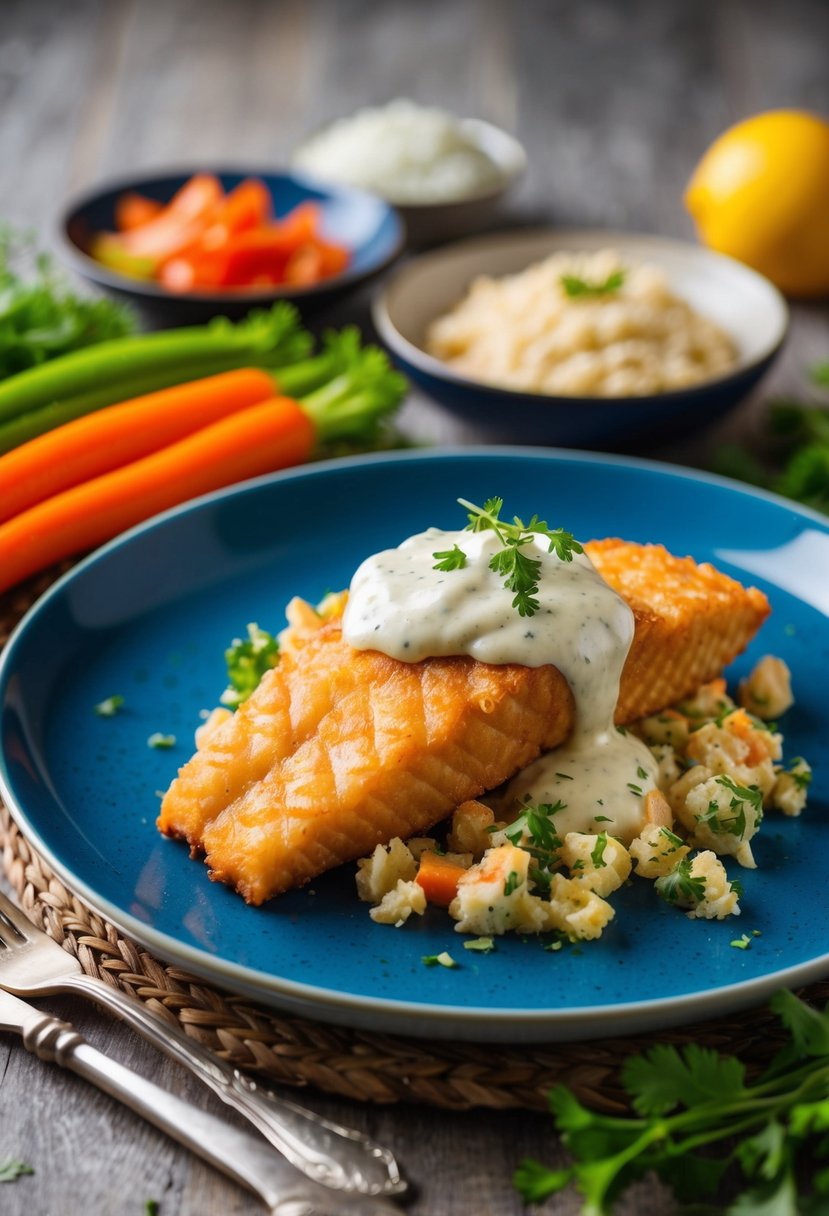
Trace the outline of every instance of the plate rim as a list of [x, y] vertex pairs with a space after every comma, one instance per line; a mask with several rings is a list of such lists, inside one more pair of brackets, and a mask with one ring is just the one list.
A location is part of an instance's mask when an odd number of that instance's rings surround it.
[[[16, 798], [7, 776], [5, 757], [0, 748], [0, 793], [19, 829], [69, 889], [121, 931], [167, 961], [178, 963], [221, 987], [238, 992], [279, 1010], [349, 1027], [425, 1037], [436, 1035], [445, 1040], [459, 1034], [472, 1040], [497, 1042], [520, 1036], [521, 1042], [558, 1042], [616, 1037], [705, 1020], [755, 1004], [782, 987], [810, 982], [829, 973], [829, 952], [760, 976], [689, 994], [607, 1004], [537, 1010], [427, 1003], [335, 991], [284, 978], [207, 953], [141, 921], [97, 893], [53, 852]], [[712, 473], [645, 458], [570, 449], [477, 445], [429, 451], [393, 452], [347, 457], [251, 479], [176, 506], [134, 527], [87, 555], [39, 596], [16, 625], [0, 653], [0, 694], [4, 691], [16, 651], [30, 623], [75, 580], [141, 535], [188, 514], [203, 510], [224, 499], [251, 494], [275, 484], [373, 465], [503, 457], [629, 468], [636, 472], [659, 473], [721, 488], [780, 507], [829, 535], [829, 520], [819, 513], [775, 494]]]

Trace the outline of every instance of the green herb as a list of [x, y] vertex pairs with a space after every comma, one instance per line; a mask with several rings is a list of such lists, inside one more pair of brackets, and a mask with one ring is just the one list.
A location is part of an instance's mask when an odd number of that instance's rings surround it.
[[[762, 819], [762, 791], [756, 786], [740, 786], [724, 774], [716, 778], [717, 783], [730, 792], [733, 796], [726, 811], [722, 811], [718, 802], [713, 799], [709, 804], [708, 810], [698, 817], [699, 821], [708, 825], [712, 831], [718, 834], [729, 834], [743, 840], [747, 830], [746, 806], [750, 805], [754, 810], [757, 823]], [[732, 815], [726, 814], [730, 810]]]
[[145, 1207], [145, 1216], [159, 1216], [160, 1206], [158, 1200], [146, 1200]]
[[739, 938], [729, 942], [729, 946], [742, 950], [750, 949], [751, 944], [751, 939], [748, 935], [744, 934]]
[[596, 815], [592, 817], [594, 823], [612, 822], [611, 817], [604, 815]]
[[573, 776], [569, 774], [562, 772], [556, 772], [554, 775], [559, 778], [569, 780], [574, 780]]
[[727, 1209], [730, 1216], [818, 1216], [826, 1212], [829, 1172], [825, 1163], [829, 1155], [829, 1011], [812, 1009], [786, 990], [773, 996], [771, 1006], [789, 1032], [789, 1042], [760, 1077], [748, 1084], [743, 1062], [692, 1043], [681, 1049], [663, 1043], [628, 1059], [622, 1070], [622, 1081], [636, 1113], [628, 1117], [599, 1114], [580, 1103], [568, 1088], [557, 1086], [548, 1097], [555, 1124], [575, 1161], [565, 1168], [550, 1170], [533, 1159], [522, 1162], [513, 1179], [525, 1202], [539, 1202], [573, 1183], [583, 1197], [582, 1216], [606, 1216], [631, 1183], [653, 1170], [682, 1203], [720, 1196], [726, 1170], [742, 1188]]
[[735, 445], [724, 445], [716, 455], [712, 466], [716, 472], [768, 489], [829, 514], [829, 407], [825, 402], [825, 391], [829, 386], [829, 362], [809, 368], [810, 383], [818, 391], [805, 401], [779, 400], [771, 401], [764, 421], [765, 425], [755, 452], [748, 452]]
[[654, 886], [658, 894], [668, 903], [695, 906], [704, 898], [706, 886], [705, 878], [692, 875], [692, 860], [686, 857], [681, 859], [673, 870], [655, 880]]
[[627, 787], [631, 792], [638, 796], [641, 796], [643, 792], [640, 786], [633, 783], [628, 782]]
[[32, 235], [0, 228], [0, 379], [4, 379], [70, 352], [129, 334], [136, 328], [133, 315], [127, 307], [108, 298], [83, 298], [74, 292], [67, 278], [56, 269], [50, 255], [36, 252]]
[[562, 949], [563, 943], [561, 940], [556, 940], [552, 942], [545, 945], [543, 949], [548, 952], [556, 952]]
[[594, 297], [613, 293], [619, 290], [623, 285], [625, 280], [625, 270], [619, 269], [609, 274], [605, 280], [597, 283], [591, 283], [578, 276], [570, 275], [560, 275], [560, 281], [566, 295], [571, 298], [586, 297]]
[[521, 884], [521, 879], [517, 871], [511, 871], [507, 877], [504, 884], [504, 895], [507, 897], [514, 893], [514, 891], [518, 889]]
[[493, 937], [480, 937], [478, 938], [464, 941], [463, 945], [464, 949], [476, 952], [488, 953], [496, 949]]
[[559, 529], [550, 529], [546, 522], [534, 514], [526, 525], [517, 515], [510, 524], [500, 519], [503, 502], [502, 498], [492, 497], [481, 507], [459, 498], [458, 503], [467, 509], [469, 522], [466, 529], [474, 532], [493, 530], [504, 547], [491, 558], [489, 568], [502, 577], [506, 589], [514, 593], [512, 605], [523, 616], [533, 616], [540, 606], [536, 597], [541, 560], [529, 557], [522, 549], [532, 543], [536, 535], [543, 535], [549, 542], [548, 553], [555, 553], [561, 561], [571, 561], [574, 555], [583, 552], [582, 547], [569, 532]]
[[559, 801], [554, 804], [540, 804], [536, 806], [526, 806], [518, 817], [504, 829], [504, 834], [509, 841], [529, 853], [535, 864], [530, 867], [529, 873], [535, 887], [541, 894], [549, 894], [552, 875], [562, 864], [560, 856], [561, 840], [552, 821], [553, 816], [567, 805]]
[[444, 951], [439, 954], [423, 956], [421, 960], [424, 965], [429, 966], [439, 965], [448, 969], [453, 969], [458, 967], [458, 965], [448, 952]]
[[641, 766], [637, 766], [637, 775], [640, 779], [645, 780], [648, 778], [648, 772]]
[[10, 1159], [0, 1160], [0, 1183], [7, 1183], [12, 1182], [22, 1176], [34, 1174], [34, 1169], [26, 1163], [20, 1160], [9, 1158]]
[[167, 750], [175, 746], [177, 738], [173, 735], [166, 735], [159, 732], [155, 732], [148, 737], [147, 742], [148, 747], [159, 750]]
[[467, 560], [465, 553], [455, 544], [451, 550], [439, 551], [434, 552], [432, 556], [438, 560], [432, 569], [443, 571], [449, 571], [464, 568]]
[[598, 835], [596, 844], [591, 853], [591, 860], [594, 867], [598, 869], [603, 868], [607, 865], [604, 859], [604, 854], [608, 844], [607, 832], [603, 831]]
[[244, 639], [234, 638], [231, 644], [225, 651], [225, 659], [229, 684], [220, 699], [223, 705], [236, 709], [255, 691], [266, 671], [275, 666], [279, 658], [279, 643], [275, 637], [254, 623], [247, 625], [248, 636]]
[[790, 776], [798, 789], [806, 789], [810, 786], [812, 779], [812, 770], [805, 760], [801, 757], [795, 757], [791, 762], [789, 768], [785, 771], [788, 776]]
[[125, 698], [119, 694], [115, 694], [103, 700], [94, 706], [94, 710], [95, 714], [101, 717], [114, 717], [125, 703]]

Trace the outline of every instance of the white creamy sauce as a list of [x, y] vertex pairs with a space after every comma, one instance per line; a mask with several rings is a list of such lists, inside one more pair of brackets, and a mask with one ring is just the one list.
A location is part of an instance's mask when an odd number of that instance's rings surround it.
[[[541, 561], [535, 614], [522, 617], [512, 605], [513, 593], [504, 588], [502, 576], [489, 568], [490, 559], [503, 547], [495, 532], [445, 531], [430, 529], [363, 561], [352, 580], [343, 623], [343, 638], [356, 649], [374, 649], [402, 661], [415, 662], [431, 657], [467, 655], [487, 664], [554, 665], [565, 676], [573, 692], [577, 715], [570, 740], [513, 777], [499, 803], [511, 811], [518, 802], [566, 804], [553, 819], [560, 836], [568, 831], [607, 832], [628, 841], [640, 831], [643, 821], [643, 795], [655, 785], [655, 760], [643, 743], [616, 730], [613, 721], [621, 673], [634, 634], [634, 615], [623, 599], [601, 578], [586, 555], [575, 555], [569, 563], [548, 552], [548, 539], [539, 535], [521, 551]], [[447, 571], [435, 570], [435, 552], [450, 551], [457, 545], [467, 557], [464, 567]]]

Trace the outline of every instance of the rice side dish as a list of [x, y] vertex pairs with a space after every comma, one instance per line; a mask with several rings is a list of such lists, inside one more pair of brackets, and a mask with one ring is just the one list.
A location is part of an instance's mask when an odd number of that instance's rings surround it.
[[672, 292], [664, 272], [651, 264], [627, 264], [615, 250], [590, 253], [559, 252], [513, 276], [476, 278], [460, 303], [430, 324], [425, 349], [455, 371], [487, 384], [545, 394], [608, 397], [640, 396], [680, 389], [720, 376], [736, 365], [736, 345], [725, 331]]

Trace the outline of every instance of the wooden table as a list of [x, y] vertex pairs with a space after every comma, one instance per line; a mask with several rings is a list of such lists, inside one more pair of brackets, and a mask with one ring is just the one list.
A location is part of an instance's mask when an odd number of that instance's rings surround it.
[[[531, 166], [512, 204], [515, 219], [692, 235], [680, 198], [688, 174], [707, 143], [732, 120], [769, 107], [794, 104], [829, 113], [829, 8], [823, 0], [728, 0], [724, 3], [590, 0], [580, 3], [372, 0], [233, 0], [74, 0], [5, 0], [0, 36], [0, 217], [45, 231], [64, 197], [104, 176], [150, 167], [216, 161], [278, 167], [296, 141], [321, 121], [402, 95], [512, 128], [527, 147]], [[17, 1156], [33, 1164], [36, 1174], [0, 1189], [3, 1216], [140, 1216], [148, 1199], [159, 1200], [161, 1216], [221, 1216], [261, 1210], [252, 1199], [112, 1102], [74, 1078], [42, 1065], [7, 1037], [0, 1040], [0, 1157]], [[416, 1216], [507, 1216], [523, 1210], [509, 1177], [525, 1153], [563, 1161], [547, 1119], [534, 1114], [447, 1113], [427, 1108], [361, 1106], [310, 1092], [301, 1096], [313, 1108], [367, 1130], [394, 1148], [420, 1192], [409, 1210]], [[75, 1002], [53, 1001], [51, 1007], [72, 1018], [92, 1042], [199, 1104], [217, 1106], [194, 1084], [107, 1018]], [[829, 353], [829, 316], [824, 306], [796, 306], [790, 343], [761, 392], [802, 391], [804, 367]], [[446, 442], [477, 438], [414, 393], [403, 414], [410, 435]], [[751, 432], [760, 397], [715, 431], [657, 455], [702, 464], [721, 438]], [[656, 1184], [644, 1183], [618, 1209], [661, 1216], [674, 1208]], [[579, 1201], [570, 1193], [551, 1202], [545, 1212], [576, 1213]], [[366, 301], [357, 298], [348, 308], [362, 320]]]

